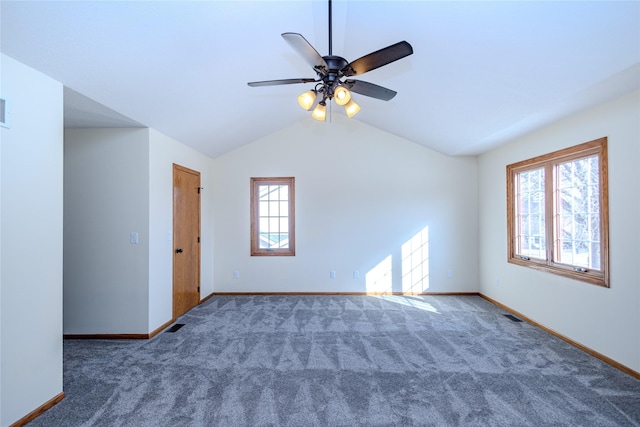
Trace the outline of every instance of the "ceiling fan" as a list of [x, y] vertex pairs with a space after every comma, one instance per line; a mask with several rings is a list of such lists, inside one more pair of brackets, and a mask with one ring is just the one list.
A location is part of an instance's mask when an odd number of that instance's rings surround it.
[[391, 99], [398, 93], [387, 88], [360, 80], [348, 79], [350, 77], [362, 74], [403, 58], [413, 53], [412, 46], [405, 40], [366, 55], [351, 62], [332, 53], [332, 1], [328, 0], [328, 20], [329, 54], [322, 57], [317, 51], [301, 34], [288, 32], [281, 35], [305, 61], [310, 65], [317, 74], [317, 78], [301, 78], [248, 82], [249, 86], [254, 87], [306, 83], [316, 83], [315, 88], [298, 96], [298, 102], [303, 109], [309, 110], [315, 105], [312, 115], [315, 119], [323, 121], [326, 116], [326, 101], [334, 99], [337, 104], [345, 107], [346, 114], [351, 117], [360, 110], [360, 106], [352, 100], [350, 91], [363, 95], [386, 101]]

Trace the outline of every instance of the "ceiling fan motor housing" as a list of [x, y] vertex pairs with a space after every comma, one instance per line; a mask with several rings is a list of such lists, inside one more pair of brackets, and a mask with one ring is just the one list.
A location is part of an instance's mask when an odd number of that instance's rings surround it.
[[340, 79], [342, 76], [341, 70], [345, 68], [348, 64], [348, 61], [340, 56], [329, 55], [323, 57], [323, 58], [327, 65], [327, 69], [325, 73], [321, 72], [318, 72], [320, 78], [324, 84], [325, 94], [328, 99], [332, 99], [335, 88], [340, 84]]

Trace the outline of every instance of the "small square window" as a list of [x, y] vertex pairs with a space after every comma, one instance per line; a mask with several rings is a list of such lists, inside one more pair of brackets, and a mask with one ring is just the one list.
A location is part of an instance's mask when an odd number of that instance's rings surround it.
[[284, 178], [251, 178], [251, 256], [295, 256], [295, 228], [294, 177]]

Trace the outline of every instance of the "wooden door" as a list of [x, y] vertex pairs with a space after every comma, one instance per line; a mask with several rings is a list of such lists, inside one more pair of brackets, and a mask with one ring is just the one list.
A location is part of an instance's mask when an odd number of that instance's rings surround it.
[[173, 173], [173, 319], [177, 318], [195, 306], [200, 302], [200, 173], [178, 165], [174, 164]]

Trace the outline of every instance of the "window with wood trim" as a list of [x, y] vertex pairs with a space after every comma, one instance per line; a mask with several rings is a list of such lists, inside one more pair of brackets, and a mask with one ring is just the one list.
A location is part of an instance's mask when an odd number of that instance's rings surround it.
[[541, 270], [609, 288], [608, 196], [607, 137], [599, 139], [507, 166], [507, 215], [508, 237], [508, 262]]
[[295, 256], [295, 200], [294, 177], [280, 177], [278, 178], [251, 178], [251, 256]]

